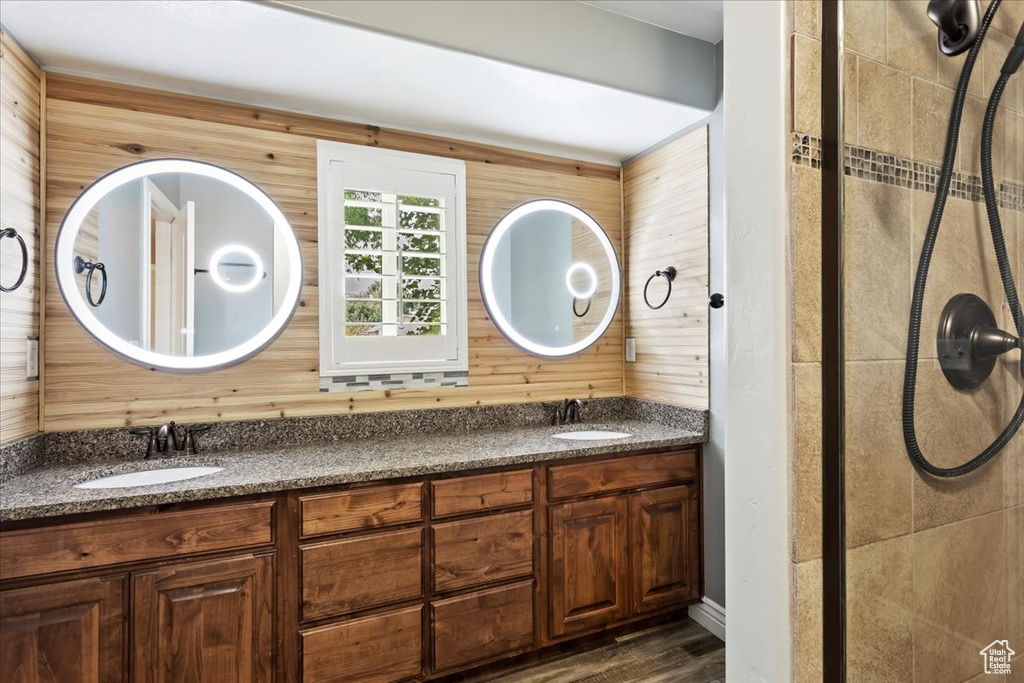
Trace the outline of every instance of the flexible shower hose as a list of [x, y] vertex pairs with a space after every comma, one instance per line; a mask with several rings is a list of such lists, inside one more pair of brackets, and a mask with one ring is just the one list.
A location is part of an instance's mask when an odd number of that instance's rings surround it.
[[[918, 468], [934, 476], [947, 478], [965, 475], [979, 468], [1000, 452], [1024, 423], [1024, 394], [1010, 422], [994, 441], [973, 459], [956, 467], [944, 468], [932, 464], [921, 451], [917, 438], [915, 420], [915, 398], [923, 302], [929, 268], [949, 192], [967, 88], [984, 39], [1002, 0], [993, 0], [984, 17], [976, 40], [965, 61], [955, 94], [936, 197], [918, 264], [911, 306], [904, 381], [902, 414], [904, 439], [909, 457]], [[1015, 45], [1002, 69], [987, 106], [983, 127], [981, 147], [982, 178], [986, 210], [1003, 287], [1016, 326], [1018, 338], [1024, 338], [1024, 320], [1007, 253], [997, 202], [996, 189], [992, 169], [992, 152], [994, 125], [999, 103], [1009, 79], [1017, 69], [1024, 54], [1024, 25]]]

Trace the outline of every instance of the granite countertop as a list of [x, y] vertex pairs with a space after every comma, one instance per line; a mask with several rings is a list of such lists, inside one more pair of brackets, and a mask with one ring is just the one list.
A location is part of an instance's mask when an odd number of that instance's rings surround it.
[[[285, 445], [243, 450], [227, 450], [157, 460], [117, 459], [61, 464], [19, 474], [0, 484], [0, 521], [11, 521], [307, 488], [523, 464], [578, 457], [622, 453], [706, 442], [706, 432], [634, 420], [607, 420], [597, 424], [581, 424], [568, 427], [536, 426], [348, 440], [315, 444]], [[219, 472], [190, 480], [140, 487], [108, 489], [75, 489], [74, 484], [106, 476], [145, 470], [189, 466], [213, 466], [225, 468]], [[555, 431], [618, 430], [632, 435], [628, 438], [594, 441], [553, 439]]]

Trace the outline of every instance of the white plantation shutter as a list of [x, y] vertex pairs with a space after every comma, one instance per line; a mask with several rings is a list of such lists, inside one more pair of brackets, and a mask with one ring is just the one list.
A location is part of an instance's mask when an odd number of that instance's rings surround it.
[[428, 372], [466, 369], [466, 297], [464, 165], [461, 161], [320, 141], [318, 145], [318, 184], [320, 276], [320, 336], [321, 376], [379, 373]]

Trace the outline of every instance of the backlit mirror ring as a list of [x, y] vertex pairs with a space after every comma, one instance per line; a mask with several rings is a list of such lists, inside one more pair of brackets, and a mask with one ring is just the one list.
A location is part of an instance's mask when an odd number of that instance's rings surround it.
[[[56, 278], [62, 297], [74, 317], [90, 335], [107, 348], [127, 359], [147, 367], [176, 371], [200, 371], [218, 369], [239, 363], [261, 352], [283, 332], [299, 304], [302, 282], [302, 258], [297, 238], [283, 212], [266, 193], [246, 178], [216, 165], [183, 159], [158, 159], [137, 162], [117, 169], [101, 177], [85, 189], [68, 209], [57, 234], [54, 258]], [[109, 193], [125, 184], [148, 176], [163, 173], [189, 173], [224, 182], [256, 202], [270, 217], [276, 226], [282, 226], [282, 244], [284, 255], [290, 265], [281, 305], [264, 328], [241, 344], [215, 353], [197, 356], [175, 356], [159, 353], [138, 347], [116, 335], [97, 318], [77, 290], [74, 269], [75, 242], [83, 224], [95, 206]]]
[[[249, 291], [257, 286], [264, 276], [263, 263], [258, 254], [252, 248], [242, 245], [230, 244], [221, 247], [214, 252], [210, 259], [209, 269], [212, 280], [223, 289], [230, 292], [241, 293]], [[232, 283], [224, 279], [219, 270], [222, 261], [225, 256], [232, 253], [241, 253], [252, 261], [251, 266], [253, 270], [253, 275], [251, 279], [241, 284]]]
[[[617, 311], [620, 295], [620, 275], [617, 257], [613, 246], [607, 234], [594, 218], [578, 207], [560, 200], [547, 199], [529, 201], [514, 208], [499, 220], [486, 239], [480, 259], [479, 278], [482, 298], [489, 316], [497, 328], [518, 347], [531, 354], [543, 357], [565, 357], [577, 354], [595, 344], [608, 329]], [[568, 214], [589, 228], [599, 243], [611, 267], [610, 301], [601, 321], [589, 335], [574, 343], [562, 346], [551, 346], [538, 343], [521, 334], [497, 306], [492, 304], [498, 299], [494, 286], [495, 259], [500, 241], [516, 222], [526, 216], [541, 211], [556, 211]], [[565, 279], [569, 285], [572, 266]], [[596, 292], [597, 278], [594, 272], [593, 285]]]

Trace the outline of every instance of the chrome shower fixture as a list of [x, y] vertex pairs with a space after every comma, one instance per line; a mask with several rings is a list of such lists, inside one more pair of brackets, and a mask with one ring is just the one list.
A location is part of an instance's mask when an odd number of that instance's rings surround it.
[[939, 29], [938, 36], [939, 49], [947, 56], [955, 56], [968, 50], [974, 43], [978, 35], [981, 15], [978, 0], [930, 0], [927, 11], [928, 16]]

